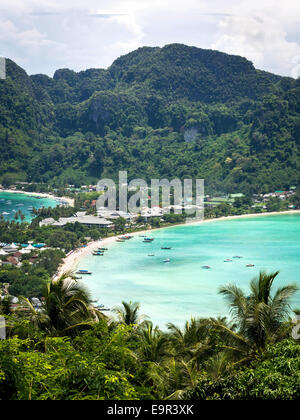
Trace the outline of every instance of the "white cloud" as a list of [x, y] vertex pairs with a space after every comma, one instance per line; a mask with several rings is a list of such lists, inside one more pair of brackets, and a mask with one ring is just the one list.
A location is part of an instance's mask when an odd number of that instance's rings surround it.
[[295, 42], [291, 42], [287, 40], [287, 34], [280, 23], [273, 18], [256, 16], [251, 16], [236, 15], [225, 17], [218, 23], [219, 31], [217, 36], [217, 40], [211, 47], [231, 54], [241, 55], [251, 60], [257, 68], [259, 68], [283, 75], [294, 76], [295, 72], [294, 69], [295, 65], [293, 61], [296, 56], [300, 54], [300, 45]]
[[1, 0], [0, 11], [0, 54], [11, 57], [31, 73], [43, 72], [51, 74], [58, 68], [69, 67], [77, 71], [91, 67], [107, 67], [119, 56], [144, 45], [155, 46], [162, 46], [168, 43], [178, 42], [205, 48], [215, 48], [230, 53], [242, 55], [253, 61], [257, 67], [277, 73], [288, 75], [297, 73], [300, 31], [298, 25], [298, 0], [287, 0], [281, 3], [275, 0], [212, 0], [75, 0]]

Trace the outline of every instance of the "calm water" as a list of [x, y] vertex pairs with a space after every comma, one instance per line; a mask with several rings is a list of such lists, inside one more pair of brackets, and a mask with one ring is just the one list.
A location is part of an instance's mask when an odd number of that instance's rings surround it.
[[[38, 199], [34, 197], [23, 194], [7, 193], [0, 192], [0, 212], [6, 220], [14, 220], [15, 213], [19, 210], [24, 214], [25, 218], [24, 220], [30, 222], [32, 219], [32, 215], [30, 211], [31, 206], [37, 209], [44, 207], [56, 207], [57, 203], [54, 199], [46, 198]], [[7, 213], [9, 214], [2, 214]], [[20, 221], [20, 219], [17, 220]]]
[[[95, 299], [111, 308], [120, 304], [122, 300], [140, 302], [142, 312], [150, 316], [152, 321], [162, 327], [168, 322], [174, 322], [181, 326], [190, 316], [210, 316], [229, 315], [223, 298], [218, 293], [218, 287], [234, 282], [247, 292], [249, 281], [262, 270], [271, 271], [280, 270], [280, 274], [274, 284], [275, 288], [288, 283], [297, 283], [300, 287], [300, 215], [282, 215], [213, 222], [195, 226], [181, 226], [155, 231], [150, 235], [156, 239], [151, 243], [142, 243], [143, 238], [137, 237], [126, 242], [112, 244], [104, 257], [88, 256], [82, 260], [79, 269], [90, 269], [94, 275], [84, 277], [85, 282], [91, 291]], [[300, 292], [298, 292], [293, 302], [294, 306], [300, 308]], [[244, 257], [240, 259], [233, 259], [231, 263], [223, 261], [237, 255]], [[161, 246], [170, 246], [173, 250], [161, 250]], [[245, 268], [248, 263], [256, 264], [254, 268]], [[211, 270], [202, 269], [203, 264], [211, 266]], [[163, 263], [164, 258], [170, 258], [170, 263]], [[147, 254], [156, 254], [152, 258]]]

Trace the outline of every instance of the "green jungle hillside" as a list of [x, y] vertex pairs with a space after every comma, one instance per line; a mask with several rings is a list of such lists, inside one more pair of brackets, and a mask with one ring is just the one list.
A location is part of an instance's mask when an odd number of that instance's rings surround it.
[[278, 76], [255, 69], [252, 63], [241, 57], [172, 43], [162, 48], [144, 47], [119, 58], [107, 69], [91, 69], [77, 73], [68, 69], [57, 70], [52, 78], [42, 74], [30, 76], [13, 61], [7, 59], [7, 79], [0, 82], [0, 183], [7, 185], [15, 181], [32, 181], [47, 182], [54, 186], [70, 183], [77, 185], [108, 177], [117, 179], [119, 170], [127, 170], [129, 178], [142, 177], [148, 181], [152, 178], [204, 178], [208, 192], [266, 192], [299, 184], [300, 157], [299, 153], [300, 131], [300, 80]]

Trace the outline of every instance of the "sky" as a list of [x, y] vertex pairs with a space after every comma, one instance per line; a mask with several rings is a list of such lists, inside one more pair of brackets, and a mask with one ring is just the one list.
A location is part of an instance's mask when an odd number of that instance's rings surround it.
[[117, 57], [143, 46], [162, 46], [172, 43], [181, 43], [207, 49], [214, 49], [231, 54], [240, 55], [252, 61], [257, 68], [281, 75], [296, 77], [300, 76], [300, 0], [117, 0], [0, 0], [0, 56], [9, 57], [31, 74], [42, 73], [52, 76], [58, 68], [68, 68], [79, 71], [89, 68], [108, 68]]

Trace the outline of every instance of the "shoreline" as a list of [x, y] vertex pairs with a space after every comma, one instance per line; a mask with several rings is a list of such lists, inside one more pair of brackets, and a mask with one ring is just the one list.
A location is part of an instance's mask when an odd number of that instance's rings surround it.
[[219, 221], [230, 220], [242, 218], [250, 218], [257, 217], [270, 216], [274, 216], [288, 214], [300, 214], [300, 210], [284, 210], [286, 211], [274, 212], [253, 213], [238, 215], [224, 216], [217, 218], [209, 219], [205, 219], [202, 221], [188, 223], [191, 225], [195, 225], [199, 224], [204, 223]]
[[[94, 251], [98, 248], [106, 246], [115, 242], [117, 238], [126, 235], [126, 233], [115, 235], [99, 240], [90, 242], [83, 248], [79, 248], [70, 252], [66, 257], [63, 262], [58, 268], [57, 273], [53, 276], [53, 280], [55, 280], [64, 274], [68, 272], [75, 272], [81, 260], [87, 255]], [[152, 229], [134, 232], [127, 234], [131, 236], [135, 236], [139, 234], [143, 234], [148, 233], [151, 231], [161, 229], [159, 228], [155, 229]]]
[[[75, 271], [80, 262], [84, 257], [98, 248], [106, 246], [116, 241], [116, 238], [120, 236], [127, 235], [124, 233], [88, 243], [86, 247], [74, 250], [69, 253], [66, 257], [54, 276], [52, 280], [55, 280], [67, 272], [71, 272]], [[209, 219], [205, 219], [201, 221], [181, 224], [176, 224], [164, 227], [145, 230], [129, 233], [130, 236], [134, 236], [147, 233], [158, 230], [181, 226], [194, 226], [199, 225], [205, 223], [228, 220], [268, 216], [273, 216], [291, 214], [300, 214], [300, 210], [289, 210], [291, 211], [274, 212], [247, 214], [231, 216], [225, 216], [218, 218]]]
[[40, 197], [53, 199], [56, 201], [64, 201], [68, 203], [68, 206], [73, 207], [74, 207], [74, 202], [75, 200], [69, 197], [58, 197], [50, 193], [49, 193], [27, 192], [22, 190], [14, 190], [4, 189], [0, 189], [0, 193], [8, 193], [23, 194], [34, 197]]

